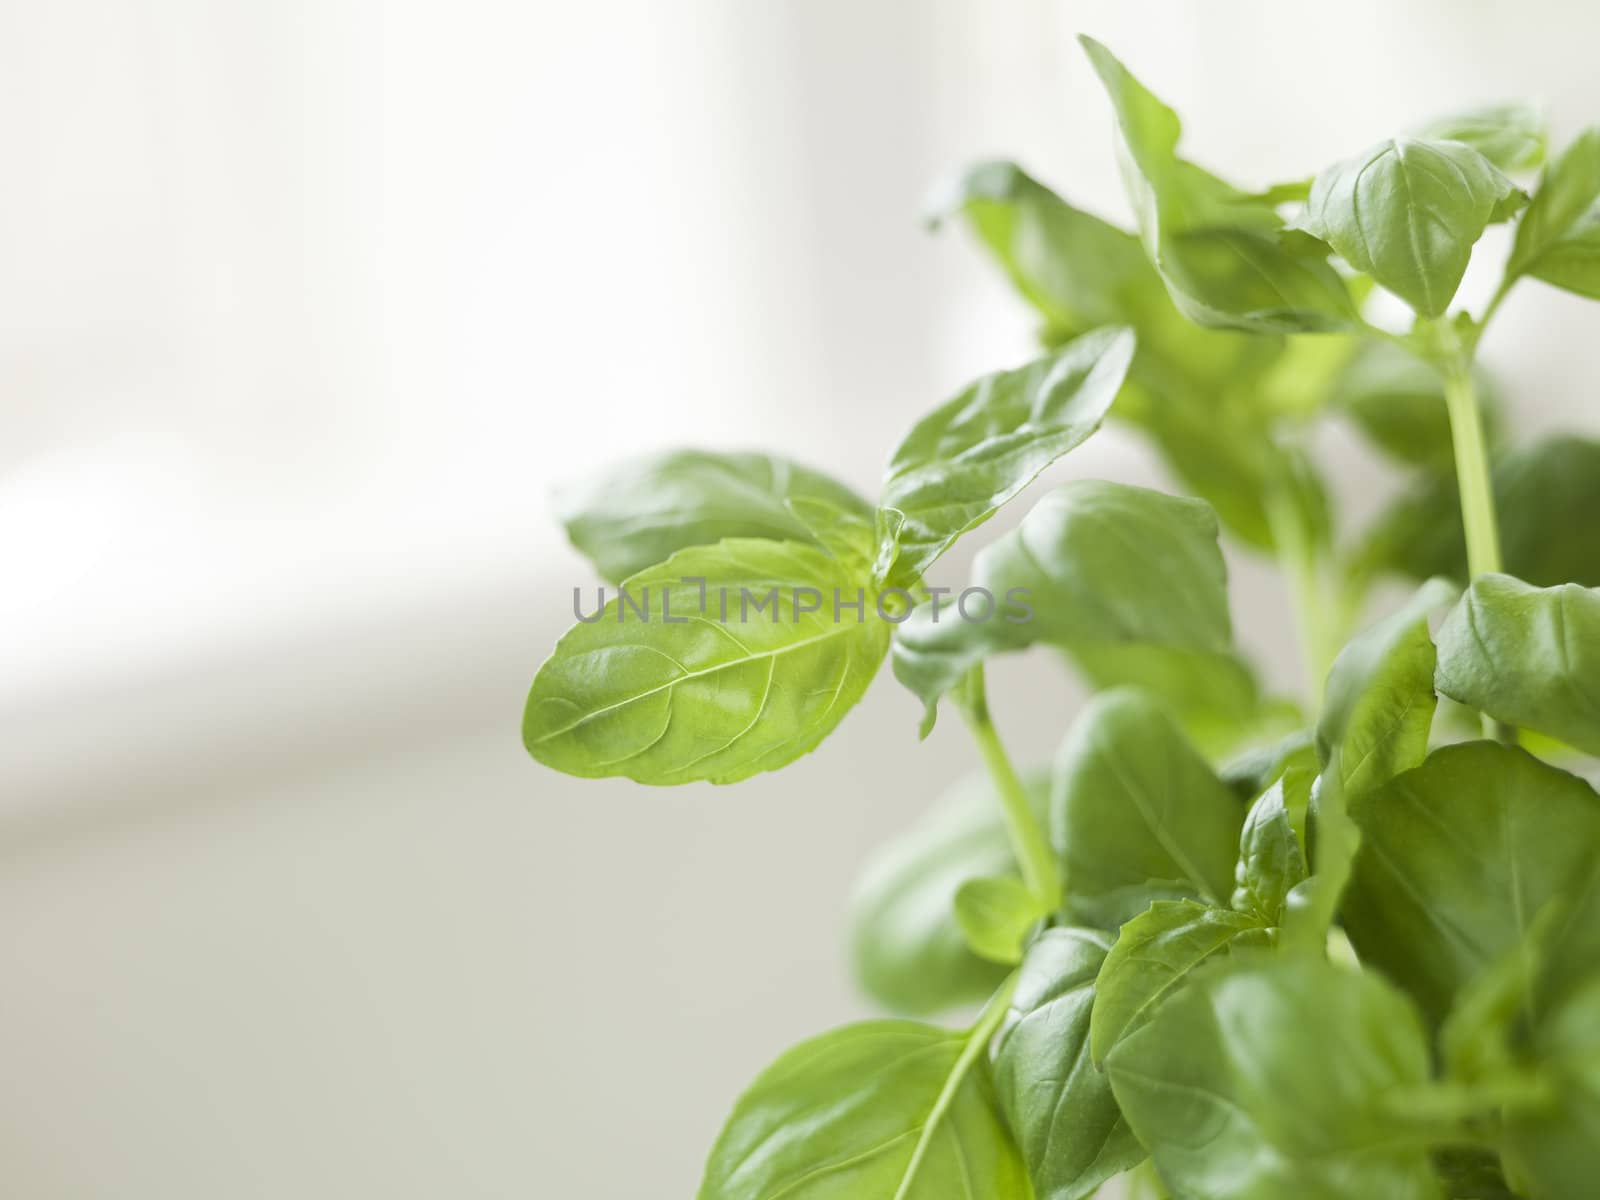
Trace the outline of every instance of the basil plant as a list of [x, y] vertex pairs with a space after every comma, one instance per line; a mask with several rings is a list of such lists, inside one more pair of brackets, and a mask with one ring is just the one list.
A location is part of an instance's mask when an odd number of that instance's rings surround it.
[[[1396, 134], [1314, 175], [1253, 192], [1182, 157], [1180, 119], [1101, 44], [1083, 39], [1115, 118], [1135, 228], [1089, 215], [1010, 162], [980, 163], [941, 192], [932, 220], [966, 227], [1038, 319], [1040, 356], [977, 380], [918, 421], [893, 450], [876, 497], [780, 456], [680, 451], [629, 463], [560, 497], [567, 533], [617, 592], [561, 639], [533, 682], [522, 733], [534, 759], [573, 776], [624, 776], [644, 784], [733, 783], [807, 755], [848, 715], [884, 662], [922, 704], [924, 731], [943, 707], [969, 727], [982, 768], [871, 862], [853, 904], [852, 957], [863, 988], [892, 1015], [825, 1033], [782, 1054], [736, 1102], [706, 1164], [699, 1200], [1078, 1200], [1121, 1176], [1117, 1194], [1190, 1200], [1578, 1200], [1600, 1194], [1600, 797], [1589, 781], [1600, 753], [1600, 441], [1573, 434], [1521, 441], [1475, 359], [1494, 314], [1523, 280], [1600, 300], [1600, 125], [1547, 159], [1543, 118], [1522, 103], [1460, 112]], [[977, 554], [965, 589], [932, 588], [927, 574], [942, 554], [1110, 420], [1147, 437], [1184, 496], [1094, 479], [1059, 486]], [[1048, 646], [1093, 692], [1051, 763], [1015, 765], [992, 723], [984, 679], [989, 658]], [[1281, 565], [1304, 652], [1304, 697], [1270, 696], [1232, 637], [1222, 540]], [[1346, 422], [1403, 476], [1399, 499], [1365, 530], [1342, 530], [1310, 441], [1323, 422]], [[1476, 245], [1492, 224], [1514, 228], [1499, 287], [1480, 312], [1453, 306]], [[1415, 314], [1401, 329], [1363, 315], [1378, 289]]]

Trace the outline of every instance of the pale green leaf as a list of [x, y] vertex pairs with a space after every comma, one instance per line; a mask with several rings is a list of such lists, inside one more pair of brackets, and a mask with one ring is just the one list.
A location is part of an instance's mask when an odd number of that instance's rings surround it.
[[[878, 851], [864, 867], [850, 907], [851, 958], [858, 983], [878, 1002], [894, 1012], [923, 1016], [982, 1001], [998, 987], [1006, 971], [972, 953], [955, 922], [954, 903], [960, 888], [970, 880], [1007, 874], [1018, 877], [1000, 800], [988, 775], [982, 772], [959, 781], [919, 822]], [[1036, 812], [1042, 818], [1047, 809], [1050, 784], [1047, 772], [1023, 776]]]
[[753, 453], [723, 453], [681, 450], [625, 462], [583, 482], [558, 490], [554, 502], [573, 545], [591, 559], [606, 580], [616, 582], [663, 562], [678, 550], [731, 538], [764, 538], [778, 540], [814, 540], [810, 527], [790, 509], [789, 501], [812, 501], [870, 522], [873, 507], [845, 486], [818, 472], [776, 456]]
[[1123, 383], [1135, 344], [1131, 330], [1106, 329], [1087, 334], [1025, 367], [984, 377], [918, 422], [893, 454], [880, 498], [881, 577], [900, 585], [915, 583], [930, 564], [963, 533], [984, 522], [1050, 464], [1089, 437], [1099, 427]]
[[1185, 901], [1161, 901], [1124, 924], [1100, 972], [1090, 1027], [1090, 1043], [1094, 1064], [1101, 1065], [1119, 1041], [1149, 1020], [1171, 993], [1183, 985], [1197, 967], [1236, 945], [1267, 945], [1266, 926], [1251, 914]]
[[1507, 268], [1507, 278], [1527, 275], [1590, 298], [1600, 298], [1600, 125], [1589, 127], [1547, 168], [1527, 212], [1522, 217]]
[[879, 1200], [1031, 1200], [1025, 1169], [1001, 1119], [983, 1058], [990, 1030], [982, 1027], [969, 1034], [905, 1021], [875, 1021], [845, 1026], [792, 1048], [768, 1067], [739, 1099], [709, 1158], [697, 1200], [844, 1200], [847, 1196]]
[[1464, 276], [1473, 246], [1491, 222], [1508, 214], [1525, 198], [1515, 185], [1477, 150], [1461, 142], [1401, 137], [1384, 142], [1317, 175], [1300, 227], [1329, 244], [1346, 262], [1407, 302], [1422, 316], [1437, 317], [1446, 310]]
[[[534, 679], [523, 722], [523, 741], [534, 758], [569, 774], [591, 777], [621, 775], [643, 783], [730, 782], [786, 765], [817, 746], [861, 697], [888, 648], [890, 624], [879, 617], [872, 587], [822, 550], [804, 543], [735, 539], [685, 550], [626, 581], [624, 591], [645, 615], [616, 597], [589, 623], [579, 623], [561, 639]], [[863, 613], [836, 607], [836, 599], [851, 603], [864, 593]]]
[[1510, 725], [1535, 730], [1591, 754], [1600, 754], [1600, 591], [1569, 584], [1542, 590], [1505, 575], [1478, 576], [1439, 630], [1438, 691]]

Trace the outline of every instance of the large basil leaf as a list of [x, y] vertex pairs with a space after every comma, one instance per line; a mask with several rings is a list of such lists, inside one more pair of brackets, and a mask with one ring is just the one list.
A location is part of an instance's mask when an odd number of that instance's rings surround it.
[[1589, 298], [1600, 298], [1600, 125], [1587, 128], [1546, 170], [1527, 212], [1520, 222], [1507, 270], [1508, 279], [1528, 275]]
[[1527, 197], [1481, 153], [1464, 143], [1403, 137], [1388, 140], [1317, 175], [1300, 227], [1326, 242], [1350, 264], [1407, 302], [1421, 315], [1435, 318], [1446, 310], [1464, 276], [1472, 248], [1491, 221], [1507, 216]]
[[[1600, 587], [1600, 522], [1573, 519], [1573, 514], [1600, 512], [1600, 441], [1562, 434], [1509, 452], [1494, 461], [1492, 475], [1499, 517], [1502, 548], [1506, 572], [1540, 587], [1570, 582]], [[1368, 531], [1351, 567], [1358, 576], [1392, 572], [1418, 579], [1439, 575], [1460, 579], [1469, 578], [1456, 480], [1440, 477], [1398, 500]]]
[[739, 1099], [710, 1156], [697, 1200], [838, 1200], [842, 1197], [881, 1197], [885, 1200], [948, 1200], [977, 1196], [1002, 1200], [1030, 1200], [1026, 1171], [1001, 1119], [983, 1058], [992, 1028], [981, 1026], [968, 1034], [905, 1021], [874, 1021], [843, 1027], [794, 1047], [774, 1062]]
[[1108, 951], [1105, 935], [1080, 929], [1052, 929], [1040, 937], [1028, 950], [997, 1046], [994, 1067], [995, 1088], [1006, 1120], [1019, 1142], [1038, 1200], [1075, 1200], [1092, 1195], [1104, 1181], [1142, 1160], [1146, 1155], [1120, 1115], [1107, 1078], [1093, 1067], [1089, 1052], [1091, 1013], [1098, 1005], [1095, 980]]
[[880, 502], [881, 577], [900, 584], [912, 583], [957, 537], [985, 521], [1051, 463], [1089, 437], [1099, 427], [1122, 384], [1134, 351], [1134, 335], [1127, 329], [1105, 329], [1081, 336], [1060, 350], [1019, 369], [986, 376], [918, 422], [892, 455]]
[[1399, 1131], [1384, 1104], [1392, 1092], [1426, 1082], [1430, 1051], [1419, 1020], [1404, 997], [1370, 974], [1348, 972], [1316, 958], [1266, 960], [1204, 975], [1164, 1003], [1149, 1022], [1125, 1037], [1108, 1056], [1107, 1067], [1117, 1101], [1175, 1195], [1240, 1200], [1439, 1200], [1440, 1193], [1423, 1142]]
[[1364, 835], [1343, 905], [1344, 925], [1361, 957], [1399, 982], [1435, 1021], [1443, 1019], [1461, 988], [1526, 939], [1535, 917], [1552, 901], [1565, 906], [1565, 920], [1552, 936], [1547, 986], [1556, 991], [1587, 969], [1600, 968], [1600, 797], [1581, 779], [1546, 764], [1522, 750], [1486, 741], [1437, 748], [1420, 766], [1351, 801], [1350, 811]]
[[806, 541], [814, 539], [808, 525], [790, 509], [789, 501], [816, 500], [870, 521], [873, 507], [845, 486], [821, 473], [778, 457], [754, 453], [720, 453], [684, 450], [629, 461], [556, 494], [556, 506], [573, 545], [591, 559], [605, 579], [616, 582], [662, 562], [679, 550], [728, 538], [758, 538]]
[[1425, 759], [1437, 699], [1434, 690], [1436, 652], [1428, 627], [1428, 616], [1453, 601], [1459, 590], [1443, 578], [1425, 582], [1406, 605], [1350, 641], [1335, 660], [1327, 682], [1324, 706], [1317, 728], [1317, 750], [1324, 765], [1333, 765], [1349, 799], [1416, 765]]
[[[816, 747], [861, 697], [888, 648], [890, 624], [878, 616], [873, 589], [820, 549], [803, 543], [732, 539], [710, 546], [692, 547], [626, 581], [624, 590], [648, 615], [642, 616], [615, 597], [592, 623], [579, 623], [562, 638], [534, 680], [524, 717], [523, 741], [535, 759], [570, 774], [589, 777], [621, 775], [643, 783], [730, 782], [785, 765]], [[837, 600], [852, 603], [865, 590], [862, 613], [835, 607]]]
[[1542, 110], [1537, 104], [1522, 102], [1486, 106], [1455, 112], [1436, 118], [1414, 131], [1418, 138], [1462, 142], [1476, 149], [1496, 167], [1506, 172], [1526, 170], [1538, 167], [1545, 157], [1548, 134], [1547, 124]]
[[1475, 580], [1439, 631], [1438, 691], [1508, 724], [1547, 734], [1591, 754], [1600, 754], [1600, 592], [1571, 584], [1542, 590], [1505, 575], [1484, 575]]
[[994, 161], [976, 164], [943, 190], [931, 210], [936, 223], [960, 214], [1002, 267], [1020, 294], [1044, 317], [1048, 338], [1070, 336], [1099, 326], [1132, 323], [1156, 305], [1166, 306], [1165, 295], [1135, 236], [1070, 205], [1013, 163]]
[[[1388, 342], [1368, 341], [1348, 364], [1331, 389], [1329, 405], [1346, 413], [1372, 444], [1397, 461], [1421, 467], [1453, 479], [1454, 451], [1442, 380], [1437, 371], [1417, 357]], [[1493, 389], [1483, 372], [1477, 372], [1477, 391], [1490, 445], [1498, 440], [1499, 410]]]
[[1119, 1041], [1150, 1019], [1163, 1001], [1187, 980], [1196, 967], [1236, 945], [1266, 945], [1266, 927], [1253, 915], [1186, 901], [1158, 901], [1143, 913], [1124, 924], [1100, 972], [1090, 1024], [1090, 1047], [1094, 1063], [1100, 1066]]
[[1553, 1078], [1558, 1101], [1542, 1111], [1515, 1114], [1506, 1124], [1508, 1156], [1529, 1184], [1529, 1200], [1560, 1200], [1591, 1195], [1600, 1172], [1600, 978], [1595, 978], [1571, 996], [1536, 1035], [1536, 1058]]
[[1293, 767], [1280, 777], [1251, 805], [1241, 832], [1239, 858], [1235, 872], [1235, 888], [1230, 901], [1235, 910], [1251, 915], [1264, 925], [1278, 924], [1291, 891], [1308, 876], [1303, 840], [1314, 775], [1302, 767]]
[[1113, 928], [1144, 908], [1151, 898], [1194, 896], [1221, 907], [1231, 894], [1237, 849], [1244, 811], [1236, 797], [1186, 739], [1164, 708], [1143, 693], [1118, 688], [1095, 697], [1085, 708], [1062, 747], [1056, 763], [1050, 813], [1052, 839], [1062, 857], [1067, 914], [1078, 923]]
[[[972, 953], [954, 920], [954, 902], [961, 887], [974, 879], [1018, 875], [999, 800], [986, 773], [963, 779], [914, 827], [882, 848], [865, 866], [850, 910], [851, 952], [857, 980], [873, 998], [891, 1010], [912, 1015], [926, 1015], [981, 1001], [997, 988], [1006, 970]], [[1050, 783], [1047, 773], [1023, 776], [1039, 817], [1047, 811]]]
[[1176, 307], [1197, 324], [1262, 332], [1322, 332], [1350, 327], [1355, 312], [1347, 290], [1336, 271], [1321, 257], [1291, 253], [1280, 241], [1281, 222], [1270, 202], [1242, 192], [1177, 155], [1181, 125], [1175, 113], [1139, 83], [1104, 45], [1084, 36], [1081, 40], [1114, 106], [1130, 168], [1125, 173], [1139, 221], [1145, 249], [1160, 274]]
[[1133, 682], [1165, 696], [1179, 709], [1243, 716], [1258, 700], [1253, 674], [1233, 649], [1226, 576], [1215, 515], [1204, 502], [1105, 481], [1074, 481], [1047, 494], [1014, 530], [987, 546], [975, 559], [971, 584], [995, 599], [989, 620], [965, 619], [954, 601], [931, 601], [919, 607], [895, 632], [892, 661], [896, 676], [925, 702], [930, 725], [935, 705], [976, 663], [994, 654], [1043, 643], [1064, 648], [1097, 687]]

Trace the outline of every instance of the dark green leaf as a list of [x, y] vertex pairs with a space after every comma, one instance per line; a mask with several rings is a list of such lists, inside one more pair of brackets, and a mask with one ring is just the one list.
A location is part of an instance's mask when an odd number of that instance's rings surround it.
[[1317, 749], [1323, 764], [1335, 770], [1349, 800], [1422, 762], [1426, 754], [1436, 702], [1434, 690], [1435, 648], [1428, 628], [1428, 616], [1451, 602], [1460, 590], [1444, 579], [1435, 579], [1424, 584], [1405, 606], [1353, 639], [1334, 661], [1327, 683], [1324, 706], [1317, 728]]
[[584, 483], [559, 491], [555, 504], [573, 545], [590, 558], [607, 581], [619, 581], [660, 563], [681, 549], [729, 538], [762, 538], [778, 540], [813, 540], [812, 531], [789, 508], [786, 501], [817, 501], [870, 522], [873, 508], [850, 489], [823, 474], [781, 458], [762, 454], [677, 451], [624, 463]]
[[1600, 592], [1571, 584], [1540, 590], [1506, 575], [1485, 575], [1475, 580], [1439, 631], [1438, 691], [1508, 724], [1541, 732], [1591, 754], [1600, 754]]
[[1217, 518], [1203, 502], [1110, 482], [1076, 480], [1047, 494], [1016, 528], [981, 551], [974, 562], [972, 584], [994, 598], [988, 620], [961, 619], [982, 609], [949, 599], [924, 603], [896, 631], [893, 650], [895, 676], [922, 699], [929, 710], [978, 662], [992, 655], [1042, 643], [1064, 648], [1097, 687], [1136, 683], [1170, 699], [1180, 711], [1204, 711], [1239, 717], [1254, 711], [1258, 698], [1252, 673], [1233, 649], [1225, 567], [1217, 541]]
[[1321, 332], [1347, 328], [1354, 322], [1354, 308], [1344, 283], [1322, 257], [1294, 254], [1280, 240], [1281, 221], [1271, 203], [1241, 191], [1176, 155], [1182, 127], [1173, 111], [1143, 87], [1103, 45], [1084, 36], [1082, 42], [1114, 105], [1130, 168], [1126, 173], [1146, 250], [1180, 312], [1201, 325], [1261, 332]]
[[[926, 1015], [981, 1001], [998, 987], [1006, 971], [972, 954], [955, 922], [953, 905], [960, 887], [970, 880], [1017, 872], [1002, 813], [1002, 805], [986, 773], [963, 779], [921, 822], [878, 852], [864, 869], [851, 908], [851, 948], [856, 978], [872, 997], [891, 1010], [912, 1015]], [[1040, 817], [1047, 811], [1050, 781], [1043, 773], [1024, 778]]]
[[[1391, 343], [1375, 341], [1365, 344], [1336, 381], [1329, 403], [1347, 414], [1373, 444], [1395, 460], [1455, 478], [1453, 444], [1441, 377], [1432, 367]], [[1486, 378], [1479, 374], [1478, 393], [1491, 445], [1497, 440], [1498, 410]]]
[[[818, 548], [802, 543], [731, 539], [712, 546], [691, 547], [628, 580], [623, 587], [646, 617], [614, 598], [593, 623], [579, 623], [563, 637], [535, 678], [524, 715], [523, 741], [535, 759], [569, 774], [589, 777], [622, 775], [643, 783], [730, 782], [783, 766], [816, 747], [861, 697], [888, 648], [890, 625], [876, 613], [874, 589]], [[853, 610], [835, 611], [836, 596], [851, 602], [865, 590], [862, 620]], [[765, 601], [763, 610], [744, 602]]]
[[1196, 967], [1237, 945], [1267, 945], [1266, 927], [1253, 915], [1186, 901], [1159, 901], [1123, 925], [1099, 975], [1090, 1027], [1090, 1047], [1095, 1065], [1101, 1065], [1119, 1041], [1151, 1019], [1163, 1001], [1186, 982]]
[[1384, 1104], [1394, 1090], [1423, 1083], [1429, 1076], [1428, 1045], [1416, 1016], [1405, 999], [1374, 976], [1347, 972], [1321, 960], [1277, 959], [1205, 974], [1160, 1007], [1151, 1021], [1122, 1039], [1106, 1063], [1115, 1095], [1130, 1125], [1149, 1148], [1164, 1179], [1176, 1195], [1244, 1200], [1438, 1200], [1440, 1194], [1422, 1141], [1398, 1131]]
[[1459, 141], [1471, 146], [1502, 171], [1519, 171], [1538, 167], [1544, 159], [1548, 134], [1547, 125], [1542, 109], [1534, 103], [1523, 102], [1480, 107], [1451, 113], [1437, 118], [1414, 131], [1416, 137], [1427, 139]]
[[880, 500], [880, 539], [883, 549], [879, 576], [899, 585], [911, 583], [958, 537], [987, 519], [1049, 465], [1097, 430], [1122, 384], [1134, 351], [1134, 338], [1130, 330], [1107, 329], [1081, 336], [1060, 350], [1019, 369], [986, 376], [918, 422], [893, 454]]
[[1521, 221], [1507, 269], [1507, 278], [1527, 275], [1590, 298], [1600, 298], [1600, 125], [1587, 128], [1546, 170], [1532, 202]]
[[[1600, 441], [1563, 435], [1511, 451], [1496, 459], [1492, 475], [1506, 572], [1540, 587], [1572, 582], [1591, 587], [1600, 586], [1600, 522], [1573, 518], [1573, 514], [1600, 513]], [[1367, 533], [1352, 568], [1360, 575], [1393, 572], [1417, 579], [1440, 575], [1466, 580], [1468, 573], [1456, 480], [1452, 477], [1436, 479], [1398, 501]]]
[[1537, 1037], [1536, 1056], [1550, 1074], [1559, 1099], [1545, 1111], [1519, 1114], [1507, 1122], [1508, 1158], [1529, 1183], [1529, 1200], [1571, 1200], [1592, 1195], [1600, 1172], [1600, 979], [1592, 979], [1559, 1008]]
[[1303, 767], [1314, 771], [1318, 764], [1312, 730], [1296, 730], [1278, 741], [1245, 753], [1225, 764], [1220, 772], [1221, 777], [1243, 803], [1251, 802], [1293, 767]]
[[873, 1021], [843, 1027], [792, 1048], [765, 1070], [739, 1100], [710, 1155], [698, 1200], [829, 1200], [855, 1196], [900, 1200], [955, 1200], [967, 1197], [1028, 1200], [1030, 1193], [1024, 1166], [1000, 1119], [993, 1090], [982, 1060], [991, 1030], [981, 1026], [971, 1034], [902, 1021]]
[[1239, 835], [1244, 815], [1240, 803], [1189, 743], [1163, 707], [1142, 693], [1120, 689], [1100, 694], [1087, 705], [1061, 749], [1055, 768], [1051, 805], [1052, 838], [1062, 857], [1068, 917], [1085, 924], [1112, 928], [1145, 908], [1150, 899], [1194, 896], [1221, 907], [1231, 895]]
[[1551, 939], [1549, 988], [1556, 990], [1586, 969], [1600, 968], [1600, 799], [1585, 781], [1548, 765], [1521, 750], [1485, 741], [1436, 749], [1421, 766], [1352, 801], [1351, 812], [1364, 836], [1343, 906], [1345, 928], [1363, 961], [1381, 969], [1404, 986], [1435, 1022], [1443, 1018], [1463, 987], [1526, 940], [1535, 917], [1552, 901], [1569, 906], [1567, 917]]
[[1463, 143], [1401, 137], [1384, 142], [1317, 175], [1300, 227], [1326, 242], [1349, 263], [1410, 304], [1421, 316], [1436, 317], [1445, 311], [1464, 276], [1472, 248], [1490, 222], [1508, 215], [1526, 196], [1478, 151]]
[[1019, 1142], [1038, 1200], [1075, 1200], [1092, 1195], [1101, 1183], [1146, 1157], [1143, 1150], [1121, 1118], [1107, 1080], [1090, 1062], [1089, 1035], [1092, 1008], [1096, 1003], [1095, 979], [1108, 949], [1105, 935], [1079, 929], [1054, 929], [1045, 933], [1028, 951], [999, 1041], [994, 1066], [995, 1085], [1005, 1117]]

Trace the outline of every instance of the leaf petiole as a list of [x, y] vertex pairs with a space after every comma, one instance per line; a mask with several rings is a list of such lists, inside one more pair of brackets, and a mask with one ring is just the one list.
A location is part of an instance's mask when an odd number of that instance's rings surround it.
[[1002, 745], [989, 713], [983, 663], [978, 663], [968, 674], [959, 705], [978, 745], [1002, 802], [1007, 830], [1024, 879], [1030, 889], [1051, 911], [1060, 905], [1061, 885], [1052, 848], [1034, 813], [1026, 788]]

